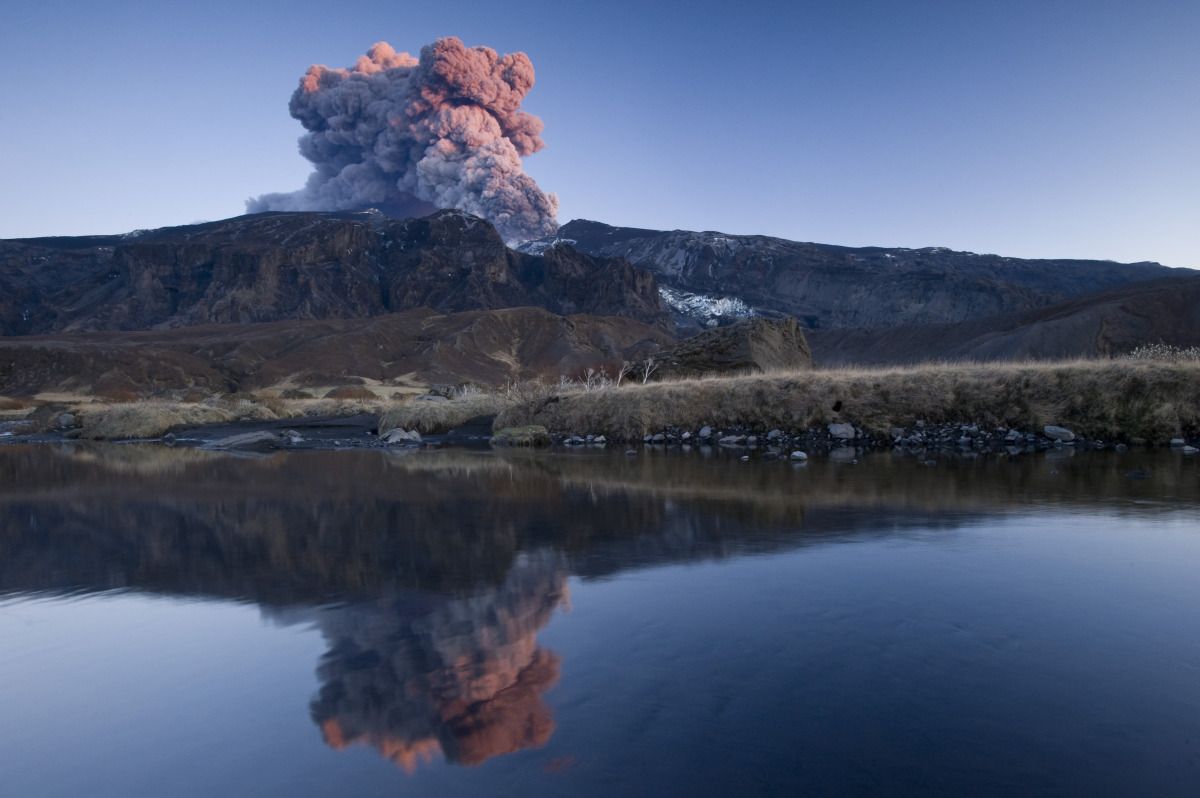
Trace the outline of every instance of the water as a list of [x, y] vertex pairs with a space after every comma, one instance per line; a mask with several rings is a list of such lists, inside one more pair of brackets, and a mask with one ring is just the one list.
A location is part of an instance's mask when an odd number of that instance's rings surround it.
[[803, 467], [665, 452], [557, 454], [306, 452], [247, 457], [149, 447], [0, 448], [0, 793], [13, 796], [642, 795], [1200, 795], [1200, 469], [1196, 460], [1169, 453], [949, 461], [928, 468], [904, 457], [873, 455], [854, 465], [815, 461]]

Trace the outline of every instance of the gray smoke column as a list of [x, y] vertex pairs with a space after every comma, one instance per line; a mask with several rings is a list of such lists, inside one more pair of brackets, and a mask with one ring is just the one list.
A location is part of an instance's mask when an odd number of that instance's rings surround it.
[[507, 241], [527, 240], [556, 231], [557, 197], [542, 191], [532, 178], [523, 172], [521, 158], [543, 148], [541, 120], [519, 108], [535, 81], [532, 63], [523, 52], [503, 55], [487, 47], [467, 48], [458, 38], [448, 37], [422, 48], [419, 60], [380, 41], [350, 68], [310, 67], [290, 100], [289, 111], [308, 131], [299, 141], [301, 152], [316, 168], [301, 191], [263, 195], [247, 202], [247, 210], [347, 210], [375, 207], [394, 215], [420, 215], [436, 209], [460, 209], [491, 221]]

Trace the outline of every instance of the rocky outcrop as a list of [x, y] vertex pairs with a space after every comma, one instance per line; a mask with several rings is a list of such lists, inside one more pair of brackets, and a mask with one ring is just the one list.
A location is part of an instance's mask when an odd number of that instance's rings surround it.
[[813, 368], [813, 359], [803, 332], [795, 319], [772, 320], [757, 318], [703, 332], [653, 356], [653, 360], [642, 360], [634, 367], [635, 377], [650, 372], [651, 379], [676, 378], [721, 374], [758, 373], [769, 371], [807, 370]]
[[702, 296], [741, 299], [760, 313], [795, 316], [810, 329], [870, 327], [957, 322], [984, 316], [1037, 309], [1079, 295], [1169, 275], [1174, 271], [1155, 263], [1120, 264], [1107, 261], [1063, 260], [1031, 260], [953, 251], [939, 247], [916, 249], [868, 247], [856, 248], [792, 241], [764, 236], [684, 231], [663, 231], [618, 227], [577, 219], [560, 228], [553, 247], [548, 240], [525, 245], [527, 250], [551, 252], [563, 244], [596, 256], [621, 257], [656, 274], [663, 285]]
[[363, 318], [423, 307], [445, 312], [535, 305], [555, 312], [621, 315], [652, 323], [665, 323], [654, 276], [618, 258], [592, 257], [562, 246], [540, 258], [510, 250], [490, 223], [458, 211], [443, 211], [421, 219], [392, 220], [377, 213], [264, 213], [204, 224], [101, 237], [0, 240], [0, 334], [8, 336], [65, 331], [133, 330], [219, 323], [250, 323], [294, 319]]

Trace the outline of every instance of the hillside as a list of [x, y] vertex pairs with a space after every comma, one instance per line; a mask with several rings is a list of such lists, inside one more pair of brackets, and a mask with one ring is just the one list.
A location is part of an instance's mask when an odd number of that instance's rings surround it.
[[768, 315], [793, 315], [808, 329], [876, 327], [957, 322], [980, 317], [1033, 310], [1077, 296], [1172, 274], [1173, 270], [1156, 263], [1119, 264], [1107, 261], [1067, 260], [1031, 260], [953, 251], [938, 247], [918, 249], [867, 247], [857, 248], [791, 241], [759, 235], [733, 235], [716, 232], [662, 231], [612, 226], [576, 219], [561, 227], [556, 238], [529, 243], [523, 249], [552, 256], [558, 242], [595, 256], [620, 257], [654, 273], [665, 287], [705, 297], [743, 300], [752, 310]]
[[[792, 242], [768, 237], [643, 230], [576, 221], [563, 227], [559, 237], [510, 250], [490, 224], [460, 212], [443, 211], [421, 219], [395, 220], [370, 211], [361, 213], [263, 213], [209, 223], [118, 235], [0, 240], [0, 396], [49, 392], [137, 397], [190, 388], [224, 392], [287, 386], [322, 388], [361, 378], [386, 385], [417, 382], [485, 383], [562, 375], [657, 355], [661, 366], [680, 338], [745, 315], [800, 318], [787, 357], [811, 351], [817, 365], [903, 363], [941, 359], [1050, 358], [1121, 354], [1142, 343], [1161, 341], [1183, 346], [1200, 343], [1200, 276], [1152, 264], [1014, 259], [932, 249], [853, 248]], [[720, 360], [705, 345], [702, 372]]]
[[1145, 343], [1163, 342], [1181, 347], [1200, 346], [1200, 273], [1185, 271], [1180, 275], [1103, 291], [1023, 313], [1000, 315], [955, 324], [915, 325], [870, 329], [842, 329], [814, 330], [807, 333], [815, 358], [823, 365], [852, 364], [899, 364], [935, 360], [974, 360], [1045, 359], [1121, 355]]
[[0, 338], [0, 395], [30, 395], [47, 391], [83, 395], [118, 396], [197, 388], [210, 392], [231, 392], [286, 385], [307, 388], [353, 383], [361, 379], [397, 384], [471, 381], [482, 385], [543, 376], [550, 379], [639, 357], [673, 341], [662, 329], [628, 318], [579, 315], [563, 317], [535, 307], [444, 314], [419, 310], [362, 319], [303, 320], [241, 325], [211, 325], [159, 331], [82, 333]]

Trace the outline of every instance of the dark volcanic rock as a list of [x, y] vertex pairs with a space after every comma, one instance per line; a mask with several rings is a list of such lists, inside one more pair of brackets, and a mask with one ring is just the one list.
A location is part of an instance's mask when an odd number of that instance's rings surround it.
[[[771, 320], [758, 318], [706, 331], [683, 341], [653, 357], [658, 368], [651, 378], [685, 377], [715, 374], [755, 373], [766, 371], [812, 369], [813, 362], [808, 343], [796, 319]], [[634, 370], [644, 373], [647, 361], [642, 361]]]
[[[1030, 260], [952, 251], [938, 247], [918, 249], [869, 247], [857, 248], [798, 242], [764, 236], [623, 228], [577, 219], [561, 227], [556, 240], [592, 255], [626, 258], [636, 266], [653, 271], [664, 285], [703, 295], [740, 298], [762, 313], [796, 316], [806, 328], [876, 327], [954, 322], [980, 317], [1035, 309], [1079, 295], [1169, 275], [1175, 271], [1154, 263], [1121, 264], [1105, 261], [1063, 260]], [[553, 250], [546, 241], [527, 244], [530, 251]]]
[[443, 211], [422, 219], [390, 220], [377, 213], [263, 213], [216, 222], [115, 236], [0, 240], [0, 335], [18, 335], [64, 331], [133, 330], [217, 323], [246, 323], [296, 319], [364, 318], [423, 306], [445, 312], [535, 305], [555, 312], [626, 315], [646, 322], [663, 322], [655, 277], [616, 258], [592, 258], [564, 247], [543, 258], [510, 251], [492, 226], [480, 219], [457, 211]]

